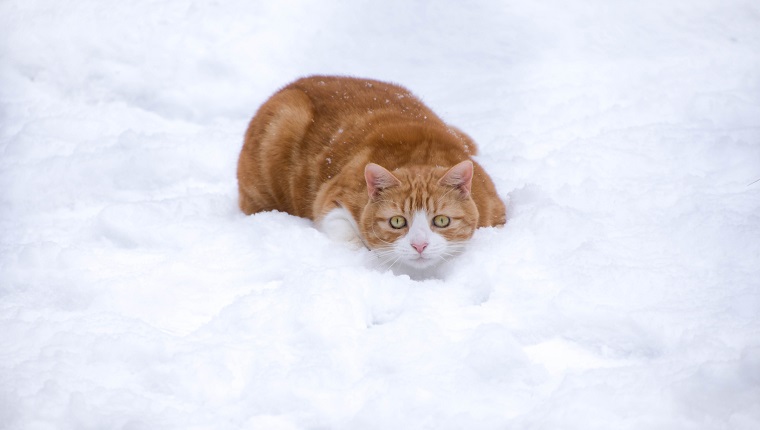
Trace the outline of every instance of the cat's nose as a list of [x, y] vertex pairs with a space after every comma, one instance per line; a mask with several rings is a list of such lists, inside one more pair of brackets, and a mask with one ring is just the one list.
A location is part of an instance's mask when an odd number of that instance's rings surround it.
[[421, 254], [428, 245], [428, 243], [422, 243], [418, 244], [416, 243], [412, 243], [411, 245], [417, 252]]

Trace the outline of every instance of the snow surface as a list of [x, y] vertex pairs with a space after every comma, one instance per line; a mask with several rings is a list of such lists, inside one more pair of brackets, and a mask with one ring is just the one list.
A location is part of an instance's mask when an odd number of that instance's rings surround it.
[[[309, 1], [4, 0], [0, 8], [0, 429], [760, 429], [760, 181], [760, 98], [760, 4], [752, 0], [335, 2]], [[235, 163], [248, 119], [272, 92], [297, 77], [315, 73], [344, 74], [393, 81], [409, 87], [448, 121], [471, 134], [480, 145], [482, 162], [509, 205], [506, 228], [481, 230], [443, 278], [418, 281], [365, 267], [362, 253], [333, 244], [308, 221], [277, 212], [246, 217], [236, 209]]]

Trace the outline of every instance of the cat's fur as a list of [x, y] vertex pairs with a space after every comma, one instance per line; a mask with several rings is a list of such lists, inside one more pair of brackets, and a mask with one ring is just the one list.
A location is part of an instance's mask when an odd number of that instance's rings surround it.
[[[391, 267], [397, 262], [414, 269], [427, 269], [459, 252], [477, 227], [501, 225], [505, 223], [505, 207], [488, 175], [470, 157], [476, 154], [476, 145], [466, 134], [444, 122], [409, 91], [399, 86], [372, 80], [341, 77], [314, 76], [301, 79], [283, 88], [262, 105], [250, 123], [238, 163], [239, 204], [244, 214], [275, 210], [313, 219], [320, 229], [333, 238], [366, 246]], [[391, 226], [391, 217], [404, 216], [405, 225], [400, 228]], [[439, 214], [448, 217], [449, 225], [440, 228], [434, 220]]]

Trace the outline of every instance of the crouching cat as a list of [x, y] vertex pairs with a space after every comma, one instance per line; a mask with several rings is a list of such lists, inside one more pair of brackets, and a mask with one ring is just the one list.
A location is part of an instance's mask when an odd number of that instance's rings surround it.
[[343, 77], [315, 76], [301, 79], [283, 88], [261, 106], [248, 127], [238, 164], [239, 206], [245, 214], [274, 210], [312, 219], [318, 228], [332, 238], [369, 248], [387, 268], [399, 264], [414, 272], [427, 271], [459, 253], [478, 227], [504, 225], [505, 208], [489, 176], [471, 157], [476, 154], [476, 145], [466, 134], [444, 122], [404, 87], [378, 81]]

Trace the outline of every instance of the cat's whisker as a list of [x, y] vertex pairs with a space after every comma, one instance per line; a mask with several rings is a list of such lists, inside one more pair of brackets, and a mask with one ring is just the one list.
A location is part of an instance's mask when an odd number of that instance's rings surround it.
[[378, 264], [381, 266], [388, 267], [386, 268], [391, 269], [398, 261], [401, 257], [401, 256], [394, 254], [390, 252], [382, 256], [378, 256], [379, 261], [380, 260]]
[[440, 255], [439, 257], [442, 261], [447, 262], [456, 257], [456, 255], [446, 254], [444, 255]]
[[384, 246], [386, 247], [382, 247], [374, 249], [373, 252], [374, 255], [379, 258], [384, 258], [388, 256], [391, 256], [391, 258], [395, 257], [396, 255], [395, 249], [391, 246]]
[[398, 262], [401, 257], [402, 256], [398, 256], [388, 268], [389, 270], [392, 269], [393, 266]]
[[376, 254], [376, 255], [379, 259], [382, 258], [387, 258], [387, 257], [391, 258], [395, 258], [397, 255], [396, 253], [389, 251], [385, 251], [387, 252]]
[[[401, 258], [401, 256], [397, 256], [394, 258], [392, 257], [385, 261], [384, 263], [389, 269], [393, 267]], [[389, 264], [387, 263], [392, 262]]]

